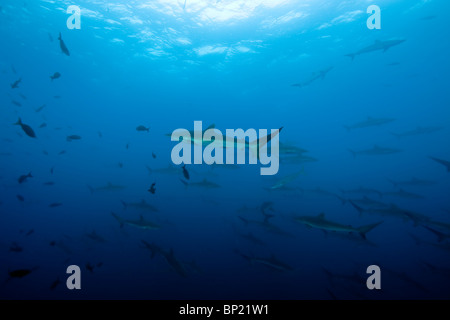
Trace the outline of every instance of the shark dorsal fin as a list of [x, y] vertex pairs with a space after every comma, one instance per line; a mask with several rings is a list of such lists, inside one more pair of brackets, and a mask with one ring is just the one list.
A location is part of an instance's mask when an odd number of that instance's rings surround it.
[[325, 218], [325, 214], [324, 213], [320, 213], [317, 217], [320, 219], [324, 219]]

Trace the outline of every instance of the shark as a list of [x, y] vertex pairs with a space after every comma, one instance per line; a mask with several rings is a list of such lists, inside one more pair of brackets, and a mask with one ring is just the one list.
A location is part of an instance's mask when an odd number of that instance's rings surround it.
[[374, 147], [370, 149], [366, 149], [357, 151], [351, 150], [353, 149], [348, 149], [352, 154], [355, 159], [357, 155], [367, 155], [371, 156], [378, 155], [385, 155], [397, 153], [401, 152], [403, 150], [399, 149], [391, 148], [381, 147], [377, 145], [374, 145]]
[[139, 220], [127, 220], [119, 216], [113, 212], [111, 212], [111, 214], [119, 223], [121, 228], [125, 225], [127, 225], [135, 227], [146, 230], [155, 230], [160, 228], [160, 226], [152, 222], [148, 221], [145, 220], [141, 214]]
[[269, 188], [272, 189], [277, 189], [282, 187], [296, 179], [299, 175], [304, 174], [304, 169], [302, 168], [301, 170], [289, 175], [284, 177], [279, 180], [273, 185]]
[[433, 133], [441, 130], [444, 128], [439, 126], [423, 127], [419, 126], [414, 129], [400, 133], [394, 133], [392, 132], [390, 133], [398, 138], [400, 138], [409, 136], [413, 136], [427, 134]]
[[[201, 131], [200, 140], [196, 138], [198, 134], [193, 130], [189, 130], [190, 135], [187, 137], [183, 137], [183, 142], [186, 143], [191, 143], [203, 146], [209, 145], [212, 142], [210, 141], [203, 140], [203, 136], [207, 130], [216, 128], [215, 127], [215, 124], [211, 124], [211, 125], [206, 128], [206, 129]], [[171, 137], [172, 135], [172, 133], [168, 133], [165, 135]]]
[[187, 277], [187, 274], [185, 269], [180, 261], [178, 261], [174, 255], [173, 249], [170, 249], [170, 251], [166, 251], [164, 250], [158, 246], [152, 243], [151, 244], [145, 241], [146, 240], [141, 240], [141, 241], [146, 249], [150, 250], [151, 254], [151, 259], [152, 257], [153, 259], [156, 254], [163, 256], [166, 261], [175, 272], [182, 277]]
[[127, 209], [129, 207], [137, 209], [144, 211], [154, 212], [158, 212], [159, 210], [155, 207], [150, 204], [149, 204], [143, 199], [139, 202], [134, 203], [130, 202], [128, 203], [122, 200], [121, 201], [124, 207], [124, 209]]
[[448, 242], [440, 242], [436, 243], [420, 239], [416, 235], [409, 233], [408, 233], [410, 236], [414, 241], [417, 246], [424, 245], [422, 244], [427, 245], [443, 250], [443, 251], [450, 252], [450, 243]]
[[345, 225], [341, 224], [325, 219], [325, 214], [321, 212], [318, 216], [298, 216], [294, 217], [294, 221], [300, 223], [309, 227], [319, 229], [325, 232], [330, 231], [336, 232], [353, 233], [359, 234], [363, 239], [366, 239], [366, 234], [373, 229], [382, 223], [382, 221], [376, 223], [354, 228], [350, 225]]
[[288, 144], [279, 142], [279, 154], [282, 155], [292, 155], [290, 154], [297, 155], [301, 155], [308, 152], [308, 150], [295, 146]]
[[409, 180], [399, 181], [395, 181], [390, 179], [386, 179], [391, 183], [392, 183], [394, 187], [403, 186], [429, 186], [434, 185], [438, 182], [434, 181], [421, 179], [415, 178], [417, 177], [413, 177]]
[[259, 257], [257, 257], [246, 255], [237, 250], [234, 252], [246, 260], [253, 264], [259, 264], [276, 271], [283, 272], [289, 271], [293, 270], [293, 268], [287, 264], [277, 259], [274, 254], [271, 254], [269, 258]]
[[364, 213], [376, 214], [382, 216], [388, 216], [392, 217], [401, 218], [404, 222], [411, 220], [414, 224], [416, 226], [425, 221], [430, 220], [425, 216], [408, 210], [400, 209], [397, 205], [393, 204], [387, 205], [384, 207], [368, 207], [364, 208], [358, 205], [351, 200], [350, 199], [350, 204], [358, 211], [360, 216]]
[[387, 41], [376, 40], [373, 44], [359, 50], [353, 53], [348, 54], [344, 55], [350, 57], [353, 61], [356, 56], [377, 51], [381, 51], [385, 52], [390, 48], [394, 46], [396, 46], [404, 42], [406, 40], [402, 39], [396, 39], [392, 40], [385, 40]]
[[313, 72], [309, 78], [304, 81], [300, 83], [298, 83], [292, 84], [292, 86], [301, 88], [309, 85], [315, 81], [319, 79], [323, 80], [327, 74], [329, 72], [334, 68], [331, 66], [317, 72]]
[[294, 155], [284, 156], [280, 157], [280, 163], [287, 164], [300, 164], [313, 162], [317, 162], [319, 160], [315, 158], [310, 156], [306, 156], [301, 154], [298, 155]]
[[350, 125], [344, 125], [345, 128], [349, 131], [353, 129], [364, 128], [375, 126], [379, 126], [392, 122], [396, 120], [395, 118], [373, 118], [369, 116], [366, 120]]
[[429, 158], [445, 166], [448, 172], [450, 172], [450, 161], [444, 160], [438, 158], [432, 157], [430, 156]]
[[247, 226], [251, 224], [260, 227], [273, 234], [290, 237], [292, 237], [293, 236], [289, 233], [283, 230], [269, 221], [269, 219], [274, 217], [274, 215], [265, 213], [265, 210], [261, 210], [264, 217], [263, 221], [257, 220], [252, 220], [245, 218], [241, 216], [238, 216], [241, 221]]
[[402, 189], [398, 190], [400, 191], [388, 192], [386, 192], [382, 195], [387, 196], [391, 196], [404, 198], [411, 199], [424, 199], [425, 197], [421, 195], [414, 193], [408, 192]]
[[94, 188], [89, 185], [88, 186], [89, 189], [91, 193], [97, 192], [100, 191], [117, 191], [122, 190], [126, 188], [125, 186], [117, 185], [115, 185], [110, 182], [109, 182], [104, 186]]
[[86, 233], [85, 235], [90, 239], [97, 242], [102, 243], [103, 243], [107, 241], [94, 230], [90, 233]]

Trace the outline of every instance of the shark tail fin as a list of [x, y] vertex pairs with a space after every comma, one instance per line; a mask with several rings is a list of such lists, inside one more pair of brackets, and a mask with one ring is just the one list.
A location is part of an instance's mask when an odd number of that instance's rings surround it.
[[381, 221], [376, 223], [364, 226], [358, 228], [358, 231], [359, 233], [363, 239], [366, 239], [366, 233], [367, 233], [382, 223], [384, 221]]
[[58, 40], [62, 40], [61, 33], [60, 31], [58, 38]]
[[353, 150], [352, 149], [348, 149], [348, 151], [352, 153], [353, 157], [356, 158], [356, 152]]
[[127, 209], [128, 204], [124, 201], [122, 200], [120, 200], [125, 210], [126, 209]]
[[182, 182], [186, 189], [189, 185], [189, 183], [180, 178], [179, 180]]
[[350, 204], [357, 210], [360, 216], [361, 216], [364, 211], [365, 210], [361, 207], [355, 204], [353, 201], [349, 200]]
[[13, 124], [16, 125], [22, 125], [22, 122], [20, 117], [19, 117], [17, 122]]
[[116, 214], [113, 212], [111, 212], [111, 215], [119, 222], [121, 229], [124, 225], [124, 220]]

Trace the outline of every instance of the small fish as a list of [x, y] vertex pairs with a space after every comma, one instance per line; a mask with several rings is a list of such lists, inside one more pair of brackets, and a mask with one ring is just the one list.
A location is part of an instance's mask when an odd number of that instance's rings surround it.
[[50, 186], [54, 185], [55, 183], [52, 181], [47, 181], [49, 182], [44, 182], [43, 185]]
[[62, 155], [66, 153], [66, 150], [61, 150], [58, 154], [58, 155]]
[[119, 168], [123, 168], [123, 163], [119, 162], [118, 164]]
[[136, 127], [136, 130], [139, 131], [145, 131], [149, 132], [149, 129], [151, 128], [148, 128], [142, 125], [138, 125], [140, 126]]
[[125, 147], [126, 147], [127, 151], [129, 148], [129, 144], [127, 143]]
[[50, 76], [51, 81], [54, 81], [52, 80], [57, 79], [61, 77], [61, 74], [59, 72], [55, 72], [52, 76]]
[[45, 122], [43, 123], [39, 126], [39, 128], [43, 128], [47, 126], [47, 124]]
[[18, 88], [18, 87], [22, 80], [20, 77], [19, 79], [12, 83], [11, 86], [12, 89], [17, 88]]
[[102, 134], [99, 130], [98, 134], [99, 138], [102, 138]]
[[53, 166], [52, 168], [51, 166], [50, 173], [53, 174], [54, 172], [54, 170], [55, 166]]
[[86, 269], [90, 271], [92, 274], [93, 272], [94, 266], [92, 265], [88, 262], [86, 265]]
[[58, 99], [62, 98], [61, 97], [60, 95], [56, 95], [54, 96], [53, 97], [53, 98]]
[[186, 166], [185, 164], [182, 168], [183, 170], [183, 174], [186, 179], [187, 180], [191, 179], [190, 178], [189, 175], [189, 173], [186, 168]]
[[51, 208], [53, 208], [57, 207], [62, 206], [62, 203], [52, 203], [48, 206]]
[[59, 33], [59, 35], [58, 39], [60, 42], [60, 47], [62, 52], [68, 56], [70, 56], [70, 55], [69, 51], [64, 42], [62, 38], [61, 33]]
[[46, 104], [44, 104], [40, 106], [36, 109], [35, 108], [35, 112], [37, 112], [37, 113], [43, 110], [44, 107], [45, 109]]
[[58, 277], [51, 285], [50, 288], [50, 290], [53, 290], [61, 283]]
[[19, 92], [19, 96], [24, 100], [27, 100], [27, 98], [24, 94], [20, 93]]
[[33, 130], [29, 125], [25, 124], [23, 124], [20, 117], [16, 123], [13, 124], [16, 125], [20, 125], [22, 129], [29, 137], [36, 138], [35, 132]]
[[21, 202], [24, 202], [25, 198], [24, 200], [24, 197], [18, 194], [17, 196], [16, 194], [17, 199]]
[[34, 177], [30, 174], [32, 173], [30, 172], [26, 175], [21, 175], [18, 179], [19, 184], [23, 183], [24, 182], [29, 178]]
[[156, 154], [152, 152], [152, 156], [155, 160], [156, 158]]
[[15, 100], [10, 101], [13, 103], [11, 104], [15, 104], [13, 105], [20, 107], [23, 105], [21, 103]]
[[10, 278], [22, 278], [27, 275], [31, 273], [33, 271], [29, 269], [16, 269], [18, 270], [8, 271]]
[[28, 236], [34, 233], [34, 229], [30, 229], [25, 235], [26, 236]]
[[66, 140], [70, 142], [70, 141], [75, 140], [80, 140], [81, 138], [81, 136], [77, 135], [71, 135], [67, 136]]
[[153, 193], [151, 194], [155, 194], [156, 190], [155, 185], [157, 183], [153, 183], [149, 189], [148, 188], [148, 192]]

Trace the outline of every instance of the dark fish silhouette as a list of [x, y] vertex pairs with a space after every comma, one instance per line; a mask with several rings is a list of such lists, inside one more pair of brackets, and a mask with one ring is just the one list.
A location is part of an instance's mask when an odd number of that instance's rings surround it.
[[51, 77], [50, 75], [50, 79], [53, 81], [55, 79], [56, 79], [60, 78], [61, 74], [59, 72], [55, 72]]
[[43, 128], [47, 126], [47, 124], [45, 122], [43, 123], [39, 126], [39, 128]]
[[183, 169], [183, 173], [184, 177], [188, 180], [190, 179], [189, 174], [189, 173], [186, 168], [186, 165], [185, 165], [181, 168]]
[[67, 56], [71, 56], [70, 55], [69, 51], [65, 44], [63, 40], [62, 41], [61, 33], [59, 33], [59, 35], [58, 39], [60, 42], [60, 47], [63, 53], [67, 55]]
[[28, 236], [34, 233], [34, 229], [30, 229], [25, 235], [26, 236]]
[[152, 157], [155, 159], [156, 158], [156, 154], [152, 152]]
[[43, 110], [42, 109], [47, 105], [45, 104], [42, 105], [35, 110], [35, 112], [39, 112]]
[[52, 203], [48, 206], [51, 208], [53, 208], [57, 207], [62, 206], [62, 203]]
[[22, 129], [29, 137], [36, 138], [35, 132], [33, 130], [29, 125], [25, 124], [23, 124], [20, 117], [19, 117], [18, 121], [13, 125], [20, 125]]
[[50, 290], [53, 290], [61, 283], [58, 277], [51, 285], [50, 288]]
[[50, 186], [54, 185], [55, 183], [52, 181], [47, 181], [49, 182], [44, 182], [43, 185]]
[[146, 127], [142, 125], [138, 125], [140, 126], [136, 127], [136, 130], [139, 131], [145, 131], [149, 132], [149, 128]]
[[22, 278], [31, 273], [34, 270], [28, 269], [18, 269], [16, 270], [10, 271], [8, 272], [11, 279], [12, 278]]
[[86, 264], [86, 269], [90, 271], [92, 274], [94, 269], [94, 268], [93, 264], [92, 266], [89, 262]]
[[155, 194], [156, 190], [155, 185], [157, 183], [153, 183], [149, 189], [148, 188], [148, 192], [153, 193], [151, 194]]
[[70, 141], [75, 140], [80, 140], [81, 138], [81, 136], [77, 135], [71, 135], [67, 136], [66, 140], [70, 142]]
[[447, 171], [450, 172], [450, 161], [445, 160], [436, 158], [431, 156], [429, 158], [446, 167]]
[[16, 195], [17, 199], [21, 202], [25, 202], [23, 201], [25, 200], [23, 196], [19, 195]]
[[23, 183], [24, 182], [29, 178], [34, 177], [30, 174], [32, 173], [30, 172], [26, 175], [21, 175], [18, 179], [19, 184]]
[[19, 85], [22, 80], [20, 77], [19, 79], [12, 83], [11, 86], [12, 89], [17, 88], [18, 88]]
[[23, 105], [19, 102], [14, 100], [11, 101], [13, 105], [14, 104], [16, 106], [22, 107], [21, 106]]

